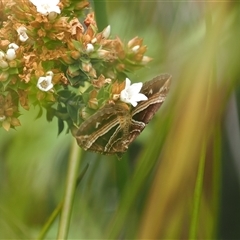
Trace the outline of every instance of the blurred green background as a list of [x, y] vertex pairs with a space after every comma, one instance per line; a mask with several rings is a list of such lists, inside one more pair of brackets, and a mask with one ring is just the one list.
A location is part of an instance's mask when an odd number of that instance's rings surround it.
[[[142, 37], [148, 48], [147, 55], [154, 59], [147, 67], [129, 76], [132, 81], [146, 81], [161, 73], [167, 72], [173, 75], [171, 90], [163, 106], [138, 139], [131, 145], [129, 150], [119, 162], [115, 156], [104, 156], [89, 152], [82, 152], [79, 173], [89, 164], [88, 170], [76, 190], [68, 239], [181, 239], [240, 239], [240, 193], [239, 189], [240, 171], [239, 103], [240, 93], [239, 83], [240, 63], [240, 3], [230, 1], [214, 3], [201, 1], [140, 1], [106, 1], [108, 22], [111, 26], [111, 36], [117, 35], [126, 42], [136, 36]], [[38, 109], [32, 108], [29, 112], [22, 110], [21, 122], [22, 126], [8, 132], [0, 128], [0, 239], [35, 239], [50, 215], [63, 197], [69, 156], [74, 139], [70, 134], [63, 133], [57, 137], [57, 121], [47, 122], [44, 117], [36, 120]], [[47, 233], [46, 239], [55, 239], [58, 231], [58, 217]], [[105, 19], [102, 2], [98, 1], [96, 9], [97, 15], [100, 19]]]

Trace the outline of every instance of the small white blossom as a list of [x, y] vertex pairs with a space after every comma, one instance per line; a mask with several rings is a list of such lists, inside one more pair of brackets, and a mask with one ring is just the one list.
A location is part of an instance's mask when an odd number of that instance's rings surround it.
[[139, 51], [140, 46], [139, 45], [135, 45], [137, 46], [132, 47], [132, 51], [135, 53], [137, 53], [138, 49]]
[[127, 77], [126, 80], [125, 88], [121, 91], [120, 96], [120, 100], [124, 102], [129, 103], [134, 107], [138, 106], [137, 105], [137, 102], [142, 101], [148, 100], [147, 96], [143, 95], [145, 94], [140, 93], [140, 91], [142, 87], [143, 83], [142, 82], [136, 83], [135, 83], [131, 85], [131, 82]]
[[93, 44], [97, 42], [97, 38], [95, 36], [91, 41], [92, 45]]
[[14, 43], [11, 43], [8, 45], [8, 49], [6, 53], [6, 59], [10, 60], [10, 61], [16, 58], [16, 51], [19, 47], [18, 45]]
[[38, 79], [37, 86], [41, 91], [45, 91], [46, 92], [52, 89], [53, 87], [52, 81], [53, 73], [52, 71], [49, 71], [47, 72], [45, 77], [41, 77]]
[[109, 24], [103, 31], [102, 35], [104, 38], [108, 38], [110, 36], [111, 28]]
[[13, 61], [16, 57], [16, 54], [15, 49], [11, 48], [9, 48], [6, 53], [6, 58], [11, 61], [12, 59]]
[[89, 43], [87, 45], [86, 52], [89, 53], [94, 51], [94, 47], [93, 44]]
[[17, 30], [19, 38], [20, 41], [23, 42], [24, 42], [29, 38], [26, 32], [27, 31], [26, 27], [22, 26], [20, 26]]
[[8, 46], [9, 49], [13, 49], [16, 50], [20, 47], [18, 45], [14, 43], [10, 43]]
[[97, 52], [99, 57], [101, 58], [106, 57], [109, 55], [109, 51], [103, 49], [99, 49]]
[[54, 12], [60, 14], [61, 12], [59, 6], [56, 5], [59, 3], [59, 0], [30, 0], [36, 7], [37, 8], [37, 12], [42, 13], [40, 14], [46, 15], [51, 14], [49, 13]]
[[141, 64], [145, 65], [151, 61], [153, 59], [147, 56], [143, 56], [142, 59]]

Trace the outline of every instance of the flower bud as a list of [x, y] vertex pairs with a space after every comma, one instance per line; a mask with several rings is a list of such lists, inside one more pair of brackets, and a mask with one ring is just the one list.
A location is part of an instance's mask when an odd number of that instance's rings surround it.
[[9, 74], [7, 71], [2, 71], [0, 74], [0, 82], [2, 82], [8, 80]]
[[8, 49], [6, 53], [6, 57], [8, 60], [12, 60], [16, 58], [16, 54], [15, 49], [11, 48], [9, 49]]
[[89, 53], [94, 51], [94, 47], [93, 44], [89, 43], [88, 43], [86, 48], [86, 52]]
[[88, 102], [88, 106], [92, 109], [97, 109], [98, 107], [98, 102], [97, 98], [91, 98]]
[[0, 68], [7, 68], [8, 67], [8, 63], [4, 60], [1, 59], [0, 62]]
[[103, 29], [102, 35], [104, 38], [108, 38], [110, 36], [111, 28], [109, 24], [104, 30]]

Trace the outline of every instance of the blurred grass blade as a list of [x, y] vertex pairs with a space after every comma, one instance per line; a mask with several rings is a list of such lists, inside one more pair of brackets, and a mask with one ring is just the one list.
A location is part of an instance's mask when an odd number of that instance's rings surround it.
[[56, 208], [54, 210], [47, 221], [44, 225], [37, 239], [37, 240], [41, 240], [44, 239], [49, 229], [52, 225], [55, 220], [61, 211], [62, 210], [63, 202], [60, 202]]
[[202, 150], [200, 158], [197, 176], [196, 183], [194, 191], [194, 196], [192, 216], [190, 226], [189, 239], [195, 239], [197, 238], [198, 224], [200, 207], [202, 192], [203, 184], [204, 172], [206, 153], [206, 145], [204, 141], [203, 143]]
[[93, 0], [94, 5], [94, 9], [95, 15], [96, 20], [99, 31], [101, 31], [106, 27], [107, 27], [109, 23], [108, 22], [107, 8], [106, 1], [104, 0]]

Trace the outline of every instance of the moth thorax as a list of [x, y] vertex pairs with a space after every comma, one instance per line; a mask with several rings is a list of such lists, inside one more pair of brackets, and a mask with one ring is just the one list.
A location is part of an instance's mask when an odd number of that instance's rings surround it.
[[125, 115], [120, 115], [118, 116], [118, 120], [124, 135], [127, 134], [128, 134], [129, 130], [129, 127], [131, 123], [131, 115], [126, 113]]

